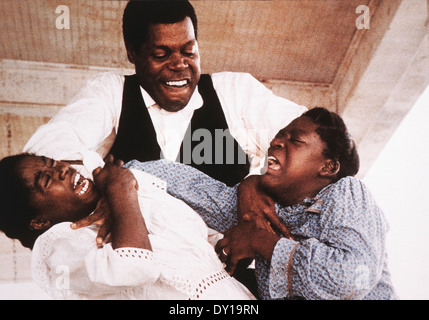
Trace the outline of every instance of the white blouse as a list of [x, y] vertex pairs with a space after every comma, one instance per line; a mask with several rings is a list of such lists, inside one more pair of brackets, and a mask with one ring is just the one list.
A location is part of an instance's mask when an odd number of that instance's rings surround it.
[[135, 248], [125, 248], [113, 249], [110, 242], [98, 248], [95, 241], [98, 227], [94, 226], [73, 230], [68, 222], [55, 225], [37, 239], [32, 254], [32, 275], [35, 282], [54, 298], [62, 299], [212, 299], [254, 299], [253, 295], [240, 283], [225, 272], [222, 264], [208, 240], [208, 229], [199, 215], [183, 202], [167, 194], [165, 182], [144, 172], [131, 169], [138, 182], [139, 188], [138, 193], [141, 210], [149, 233], [149, 237], [153, 251]]

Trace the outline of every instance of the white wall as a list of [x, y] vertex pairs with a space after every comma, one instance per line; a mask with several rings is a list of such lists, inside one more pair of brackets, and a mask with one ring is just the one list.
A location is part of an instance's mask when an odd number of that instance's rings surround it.
[[428, 87], [395, 133], [365, 177], [364, 180], [371, 190], [380, 206], [383, 210], [390, 225], [390, 230], [387, 243], [389, 256], [390, 268], [395, 287], [400, 299], [413, 300], [429, 300], [429, 187], [429, 87]]

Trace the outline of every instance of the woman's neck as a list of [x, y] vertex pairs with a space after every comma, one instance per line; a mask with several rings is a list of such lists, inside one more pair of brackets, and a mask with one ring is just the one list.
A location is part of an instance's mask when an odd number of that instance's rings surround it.
[[286, 207], [287, 207], [301, 203], [306, 199], [311, 198], [315, 198], [320, 191], [330, 183], [330, 182], [316, 183], [312, 185], [304, 185], [300, 187], [296, 187], [288, 190], [273, 190], [271, 193], [272, 198], [277, 202]]

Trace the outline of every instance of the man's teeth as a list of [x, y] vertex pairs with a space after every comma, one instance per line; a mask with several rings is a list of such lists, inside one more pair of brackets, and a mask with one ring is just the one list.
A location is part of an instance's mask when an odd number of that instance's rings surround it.
[[169, 86], [174, 86], [179, 87], [184, 86], [189, 82], [186, 80], [181, 80], [179, 81], [168, 81], [165, 83]]

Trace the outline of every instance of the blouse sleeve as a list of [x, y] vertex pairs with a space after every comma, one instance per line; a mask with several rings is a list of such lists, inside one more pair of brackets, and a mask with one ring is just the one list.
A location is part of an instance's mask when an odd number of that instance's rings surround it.
[[208, 227], [222, 233], [237, 224], [237, 211], [236, 207], [237, 199], [237, 186], [229, 187], [223, 183], [214, 179], [198, 170], [190, 166], [164, 159], [155, 161], [141, 162], [133, 160], [125, 164], [125, 168], [140, 170], [156, 177], [167, 183], [167, 193], [184, 202], [200, 215]]
[[32, 273], [34, 281], [54, 298], [67, 298], [91, 296], [101, 296], [115, 294], [120, 291], [153, 283], [159, 278], [159, 269], [154, 260], [152, 252], [144, 249], [128, 248], [113, 249], [111, 245], [107, 244], [100, 248], [95, 245], [96, 228], [90, 227], [74, 230], [70, 229], [70, 223], [62, 223], [55, 226], [39, 237], [33, 249], [32, 258]]

